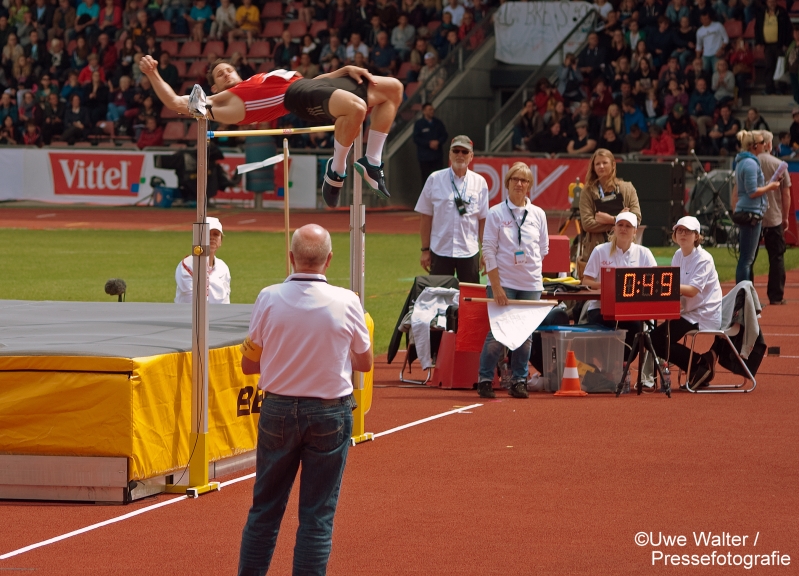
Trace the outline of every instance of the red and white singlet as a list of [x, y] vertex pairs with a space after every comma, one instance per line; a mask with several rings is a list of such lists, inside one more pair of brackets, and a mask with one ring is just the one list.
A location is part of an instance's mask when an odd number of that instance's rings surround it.
[[289, 113], [284, 105], [284, 97], [288, 88], [293, 82], [303, 78], [292, 71], [276, 70], [268, 73], [260, 73], [228, 89], [242, 100], [245, 106], [245, 117], [237, 124], [244, 125], [275, 120]]

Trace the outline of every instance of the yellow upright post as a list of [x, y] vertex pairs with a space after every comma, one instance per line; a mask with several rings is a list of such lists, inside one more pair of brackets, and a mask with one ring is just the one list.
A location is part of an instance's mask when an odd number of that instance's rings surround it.
[[[353, 167], [353, 197], [350, 209], [350, 287], [359, 297], [362, 304], [364, 304], [365, 240], [365, 207], [362, 201], [362, 182]], [[365, 432], [364, 417], [371, 404], [372, 394], [373, 369], [368, 373], [353, 372], [353, 395], [359, 407], [352, 413], [354, 417], [352, 443], [354, 445], [360, 442], [373, 439], [373, 434]], [[362, 153], [362, 130], [356, 138], [353, 147], [353, 159], [359, 158]], [[370, 332], [370, 337], [373, 341], [374, 324], [370, 315], [365, 313], [366, 319]]]
[[207, 214], [206, 197], [207, 175], [207, 120], [203, 117], [198, 119], [197, 164], [197, 220], [193, 226], [192, 323], [192, 386], [191, 409], [191, 431], [189, 439], [190, 456], [188, 469], [189, 473], [189, 486], [167, 485], [166, 492], [185, 493], [190, 497], [196, 497], [204, 493], [219, 489], [219, 482], [209, 482], [208, 433], [208, 357], [207, 277], [209, 242], [209, 230], [206, 220]]
[[[373, 387], [374, 367], [368, 373], [353, 372], [354, 386], [353, 395], [357, 404], [356, 408], [353, 412], [353, 421], [352, 444], [353, 446], [361, 442], [369, 440], [373, 440], [373, 433], [365, 432], [365, 416], [371, 407]], [[370, 339], [374, 344], [374, 323], [370, 314], [365, 313], [366, 324], [370, 334]], [[360, 388], [356, 385], [360, 383], [363, 386]]]
[[289, 253], [290, 249], [289, 211], [289, 188], [290, 184], [289, 171], [289, 150], [287, 137], [283, 139], [283, 145], [284, 185], [284, 223], [286, 270], [286, 276], [291, 275], [291, 269]]

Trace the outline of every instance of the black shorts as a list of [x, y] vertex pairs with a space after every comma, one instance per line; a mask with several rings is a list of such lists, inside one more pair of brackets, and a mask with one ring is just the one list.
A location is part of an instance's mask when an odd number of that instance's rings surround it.
[[352, 93], [367, 103], [367, 84], [364, 80], [360, 85], [350, 77], [339, 77], [341, 78], [305, 79], [297, 80], [291, 84], [285, 94], [284, 105], [287, 110], [306, 121], [315, 122], [334, 122], [335, 118], [330, 114], [328, 105], [333, 92], [340, 89]]

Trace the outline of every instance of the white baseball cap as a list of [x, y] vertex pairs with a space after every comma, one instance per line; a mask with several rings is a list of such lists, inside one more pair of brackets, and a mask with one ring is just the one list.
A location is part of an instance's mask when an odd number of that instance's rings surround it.
[[678, 220], [676, 224], [673, 226], [673, 230], [675, 230], [679, 227], [683, 227], [687, 229], [698, 233], [702, 230], [698, 219], [692, 216], [684, 216]]
[[209, 232], [212, 230], [217, 230], [224, 235], [222, 225], [219, 219], [215, 217], [206, 217], [206, 223], [209, 224]]
[[636, 215], [629, 211], [625, 211], [627, 212], [622, 212], [617, 215], [615, 219], [616, 223], [623, 220], [628, 222], [636, 229], [638, 225], [638, 220]]

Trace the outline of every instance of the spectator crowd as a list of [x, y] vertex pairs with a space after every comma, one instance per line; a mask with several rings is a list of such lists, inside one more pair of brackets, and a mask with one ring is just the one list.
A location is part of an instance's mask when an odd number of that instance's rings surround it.
[[[125, 140], [136, 142], [140, 148], [193, 139], [176, 117], [163, 109], [146, 76], [139, 70], [138, 63], [145, 54], [158, 59], [160, 74], [176, 92], [184, 94], [196, 83], [210, 91], [205, 75], [209, 65], [222, 56], [230, 59], [243, 79], [277, 68], [294, 69], [308, 79], [351, 63], [366, 68], [375, 75], [394, 75], [413, 87], [427, 84], [430, 93], [440, 89], [446, 78], [443, 68], [436, 65], [472, 32], [469, 46], [474, 49], [484, 38], [478, 24], [487, 16], [490, 0], [357, 0], [312, 0], [267, 2], [256, 0], [1, 0], [0, 5], [0, 93], [0, 143], [42, 146], [59, 140], [68, 143]], [[290, 143], [296, 147], [331, 147], [330, 135], [298, 136]], [[299, 119], [289, 116], [281, 119], [281, 126], [300, 125]]]
[[[621, 0], [617, 2], [597, 0], [597, 24], [579, 55], [567, 54], [552, 79], [540, 78], [533, 95], [525, 104], [513, 133], [513, 148], [520, 152], [588, 154], [601, 147], [616, 153], [659, 155], [687, 154], [691, 150], [708, 155], [735, 155], [738, 145], [735, 135], [740, 130], [768, 130], [768, 124], [755, 107], [738, 112], [743, 92], [753, 86], [755, 62], [764, 64], [766, 94], [776, 94], [784, 87], [774, 79], [778, 61], [782, 56], [794, 99], [799, 103], [799, 25], [792, 24], [787, 5], [780, 0], [663, 0]], [[799, 147], [799, 125], [795, 121], [789, 133], [781, 135], [792, 155]]]

